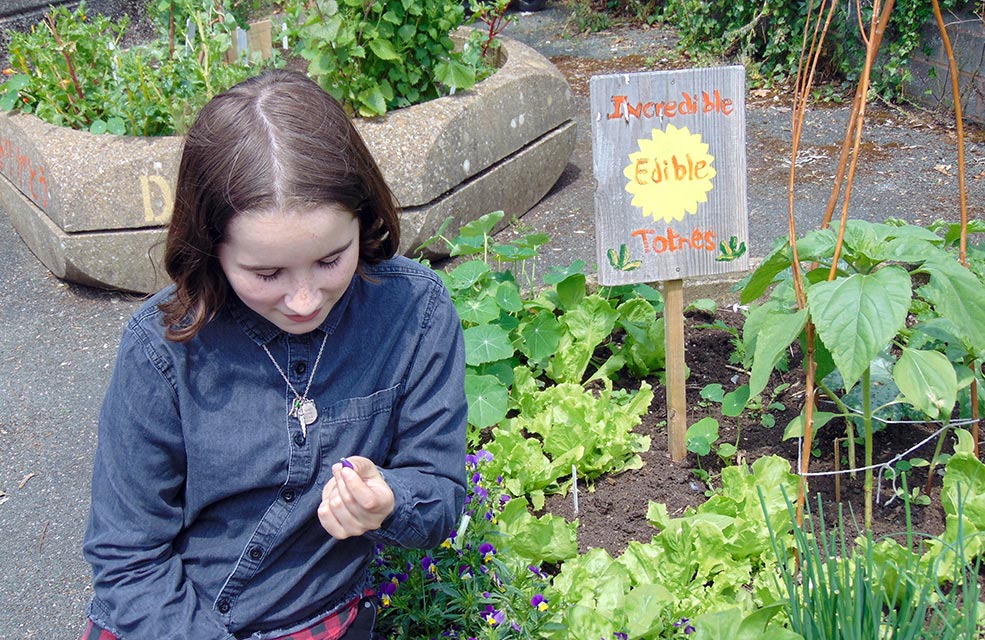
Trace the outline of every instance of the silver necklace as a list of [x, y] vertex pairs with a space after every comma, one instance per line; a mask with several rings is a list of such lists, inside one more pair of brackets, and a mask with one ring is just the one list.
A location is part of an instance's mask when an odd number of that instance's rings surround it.
[[307, 427], [315, 422], [318, 418], [318, 412], [316, 403], [307, 397], [309, 392], [322, 356], [328, 337], [326, 332], [319, 350], [306, 387], [303, 395], [298, 393], [283, 370], [274, 358], [266, 345], [261, 346], [282, 377], [295, 397], [288, 416], [298, 418], [303, 437], [307, 438]]

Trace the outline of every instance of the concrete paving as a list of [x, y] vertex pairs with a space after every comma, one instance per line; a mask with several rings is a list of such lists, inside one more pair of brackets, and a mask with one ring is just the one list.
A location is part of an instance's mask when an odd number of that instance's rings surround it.
[[[124, 322], [140, 301], [134, 297], [62, 283], [45, 269], [13, 231], [6, 211], [0, 211], [0, 461], [0, 640], [69, 640], [78, 636], [90, 594], [89, 571], [79, 552], [89, 500], [89, 479], [97, 416]], [[879, 220], [892, 216], [925, 223], [940, 217], [956, 219], [955, 148], [950, 134], [901, 112], [885, 111], [867, 133], [866, 155], [857, 184], [853, 215]], [[594, 268], [594, 190], [587, 94], [578, 96], [580, 119], [576, 151], [557, 185], [539, 205], [501, 235], [506, 241], [528, 230], [544, 231], [553, 236], [537, 269], [581, 259]], [[766, 96], [747, 108], [750, 250], [754, 258], [763, 256], [774, 238], [786, 234], [786, 166], [790, 117], [788, 106]], [[672, 39], [663, 31], [619, 31], [589, 38], [562, 36], [568, 14], [551, 4], [546, 12], [524, 15], [508, 32], [566, 65], [579, 58], [600, 61], [595, 67], [622, 71], [629, 55], [666, 46]], [[805, 179], [797, 191], [797, 219], [803, 231], [818, 225], [846, 116], [845, 108], [826, 108], [811, 114], [800, 161]], [[974, 217], [985, 218], [985, 147], [980, 141], [968, 144], [970, 200]]]

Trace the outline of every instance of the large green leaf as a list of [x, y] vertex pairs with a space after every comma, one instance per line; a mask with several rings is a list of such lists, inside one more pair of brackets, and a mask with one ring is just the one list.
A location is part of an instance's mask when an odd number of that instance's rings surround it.
[[381, 39], [374, 39], [369, 42], [369, 48], [377, 57], [383, 60], [401, 60], [401, 57], [389, 40]]
[[579, 304], [565, 313], [562, 317], [562, 322], [568, 329], [575, 339], [588, 345], [593, 349], [612, 333], [618, 314], [609, 302], [597, 294], [593, 294], [584, 298]]
[[459, 296], [454, 303], [457, 312], [462, 321], [471, 324], [480, 324], [492, 322], [499, 317], [500, 312], [499, 307], [494, 299], [488, 295], [479, 294], [466, 297], [464, 296]]
[[496, 325], [484, 324], [469, 328], [464, 331], [464, 339], [466, 351], [466, 363], [473, 366], [504, 359], [512, 356], [514, 352], [508, 332]]
[[543, 361], [550, 357], [557, 349], [561, 334], [561, 327], [554, 315], [548, 312], [541, 312], [524, 324], [520, 330], [522, 341], [519, 348], [530, 360], [537, 362]]
[[508, 389], [497, 377], [490, 375], [483, 375], [465, 374], [465, 391], [468, 404], [468, 422], [481, 429], [496, 424], [506, 416], [508, 402]]
[[904, 325], [912, 294], [909, 274], [900, 267], [889, 266], [868, 274], [858, 274], [812, 285], [807, 291], [808, 307], [819, 336], [831, 352], [832, 357], [842, 376], [846, 390], [850, 390], [875, 357], [888, 345]]
[[758, 396], [765, 388], [774, 369], [791, 343], [798, 338], [806, 325], [807, 315], [807, 309], [802, 309], [792, 314], [781, 311], [768, 312], [762, 319], [755, 343], [755, 352], [749, 386], [750, 397]]
[[451, 278], [452, 288], [454, 290], [470, 288], [480, 280], [483, 276], [491, 271], [490, 267], [484, 262], [480, 260], [469, 260], [464, 262], [452, 270], [449, 274]]
[[930, 274], [930, 279], [928, 284], [920, 288], [919, 293], [933, 304], [938, 314], [951, 320], [964, 338], [979, 356], [985, 355], [985, 284], [970, 271], [952, 259], [940, 257], [925, 261], [922, 269]]
[[905, 348], [893, 370], [893, 378], [906, 401], [928, 416], [935, 419], [942, 416], [949, 416], [957, 398], [958, 382], [954, 367], [943, 353], [938, 352]]

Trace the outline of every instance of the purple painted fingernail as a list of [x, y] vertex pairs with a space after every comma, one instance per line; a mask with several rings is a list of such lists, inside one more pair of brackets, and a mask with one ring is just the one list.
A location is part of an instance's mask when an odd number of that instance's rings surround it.
[[343, 457], [340, 461], [343, 467], [350, 469], [354, 469], [353, 465], [348, 459]]

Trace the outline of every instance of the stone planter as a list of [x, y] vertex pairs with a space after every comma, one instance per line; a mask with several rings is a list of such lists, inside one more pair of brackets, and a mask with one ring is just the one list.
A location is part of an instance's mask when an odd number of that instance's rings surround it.
[[[575, 144], [574, 100], [563, 76], [546, 58], [519, 42], [503, 38], [505, 60], [497, 73], [467, 92], [392, 112], [383, 117], [355, 122], [401, 206], [402, 252], [409, 255], [451, 215], [455, 220], [448, 232], [490, 211], [503, 209], [507, 219], [522, 215], [547, 193], [567, 164]], [[28, 114], [0, 114], [0, 208], [9, 213], [14, 227], [38, 258], [59, 278], [88, 285], [141, 292], [155, 291], [168, 282], [160, 264], [181, 145], [180, 137], [142, 138], [91, 134], [50, 125]]]

